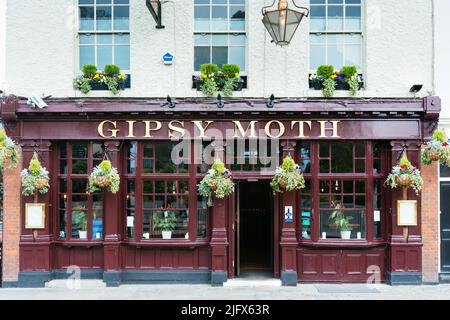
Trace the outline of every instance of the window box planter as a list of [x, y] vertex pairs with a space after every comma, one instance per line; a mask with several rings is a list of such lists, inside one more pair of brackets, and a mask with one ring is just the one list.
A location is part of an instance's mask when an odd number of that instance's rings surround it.
[[[336, 80], [336, 85], [335, 90], [349, 91], [350, 88], [348, 83], [346, 81], [340, 80]], [[323, 82], [321, 81], [313, 80], [309, 80], [309, 88], [313, 90], [322, 90], [323, 88]], [[364, 82], [361, 82], [359, 88], [360, 90], [364, 88]]]
[[[109, 90], [107, 84], [100, 82], [92, 80], [90, 82], [91, 89], [92, 91], [96, 91]], [[131, 84], [130, 75], [127, 75], [125, 81], [123, 81], [119, 82], [119, 90], [124, 90], [128, 88], [131, 88]]]
[[[197, 91], [201, 91], [201, 86], [202, 86], [204, 81], [197, 78], [195, 77], [197, 76], [193, 76], [193, 89], [194, 87]], [[239, 80], [235, 87], [234, 91], [242, 91], [243, 87], [244, 88], [246, 81], [242, 78], [244, 77], [239, 77]], [[223, 84], [222, 80], [217, 82], [219, 90], [222, 90], [223, 88]]]

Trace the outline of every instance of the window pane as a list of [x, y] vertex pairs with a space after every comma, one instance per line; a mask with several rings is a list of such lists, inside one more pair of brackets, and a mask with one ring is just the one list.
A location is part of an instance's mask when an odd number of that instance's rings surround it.
[[328, 6], [328, 23], [327, 30], [339, 31], [343, 30], [343, 6]]
[[128, 34], [115, 34], [114, 36], [114, 40], [116, 45], [119, 44], [130, 44], [130, 35]]
[[80, 27], [79, 25], [80, 30], [94, 30], [94, 8], [92, 7], [81, 7], [79, 8], [80, 16]]
[[324, 31], [326, 27], [326, 23], [325, 16], [326, 11], [325, 6], [312, 6], [311, 9], [311, 16], [310, 27], [311, 31]]
[[97, 66], [100, 70], [104, 70], [105, 65], [113, 63], [112, 58], [112, 46], [98, 46], [97, 49]]
[[212, 8], [212, 24], [211, 29], [217, 31], [224, 31], [228, 29], [228, 10], [226, 6], [216, 6]]
[[80, 54], [80, 71], [84, 65], [93, 64], [95, 64], [95, 47], [93, 46], [80, 46], [79, 50]]
[[342, 68], [343, 64], [343, 46], [341, 45], [330, 45], [328, 46], [327, 59], [327, 64], [330, 65], [334, 66], [335, 69], [339, 69]]
[[114, 48], [115, 64], [119, 66], [122, 70], [130, 70], [130, 47], [128, 46], [115, 46]]
[[97, 34], [97, 44], [107, 44], [111, 45], [113, 43], [112, 40], [112, 34]]
[[[365, 211], [357, 211], [335, 210], [334, 211], [328, 210], [320, 210], [320, 232], [321, 238], [324, 234], [327, 239], [345, 239], [347, 236], [350, 239], [365, 239], [366, 235], [365, 220]], [[347, 224], [347, 228], [340, 229], [339, 226], [342, 226]], [[344, 221], [348, 223], [342, 222]], [[347, 235], [344, 233], [348, 233]]]
[[80, 34], [79, 37], [80, 41], [78, 42], [81, 44], [95, 44], [95, 36], [91, 34]]
[[65, 210], [60, 210], [59, 213], [59, 237], [62, 238], [66, 238], [66, 228], [67, 214]]
[[311, 45], [310, 48], [310, 67], [312, 70], [316, 70], [320, 65], [326, 64], [327, 60], [326, 59], [326, 45]]
[[87, 240], [87, 227], [88, 217], [86, 212], [84, 211], [72, 211], [71, 216], [72, 216], [71, 231], [71, 235], [73, 239], [78, 239]]
[[246, 67], [245, 60], [245, 55], [246, 50], [245, 47], [230, 47], [230, 56], [229, 63], [239, 65], [241, 71], [245, 71]]
[[357, 30], [357, 31], [361, 30], [361, 7], [357, 6], [346, 6], [346, 19], [345, 24], [346, 22], [345, 29], [348, 30]]
[[175, 173], [176, 171], [176, 167], [174, 163], [171, 158], [172, 146], [171, 144], [155, 144], [156, 152], [156, 173]]
[[73, 179], [72, 182], [72, 193], [85, 193], [87, 190], [87, 180], [83, 179]]
[[101, 240], [103, 237], [103, 211], [101, 210], [94, 210], [92, 216], [92, 239], [97, 240]]
[[87, 160], [72, 160], [72, 174], [87, 174], [88, 164]]
[[339, 144], [335, 144], [331, 145], [332, 157], [332, 173], [353, 173], [353, 144], [349, 143], [341, 143]]
[[212, 63], [216, 64], [221, 68], [223, 64], [227, 64], [228, 62], [228, 47], [213, 47], [212, 50]]
[[210, 52], [211, 52], [209, 47], [195, 47], [194, 52], [194, 61], [195, 71], [199, 71], [202, 64], [205, 64], [210, 63]]
[[231, 6], [230, 9], [230, 29], [233, 30], [245, 30], [245, 7], [243, 6]]
[[195, 35], [194, 37], [194, 41], [196, 46], [201, 45], [205, 45], [209, 46], [211, 43], [211, 36], [209, 35]]
[[198, 7], [196, 5], [194, 14], [195, 16], [195, 30], [209, 30], [210, 28], [210, 8], [206, 6]]
[[121, 6], [119, 7], [115, 7], [114, 10], [114, 29], [117, 30], [128, 30], [129, 28], [129, 7], [127, 6]]
[[346, 51], [345, 64], [348, 65], [353, 65], [357, 66], [358, 69], [361, 69], [361, 49], [360, 45], [347, 45], [346, 47]]
[[[149, 223], [147, 228], [144, 227], [144, 231], [146, 228], [150, 234], [152, 238], [162, 238], [162, 227], [163, 223], [169, 221], [174, 223], [175, 227], [171, 231], [171, 238], [188, 238], [188, 233], [189, 219], [187, 211], [169, 210], [161, 210], [159, 211], [154, 211], [144, 214], [144, 219], [147, 219], [148, 219]], [[144, 220], [144, 224], [146, 221]]]
[[105, 7], [107, 6], [103, 7], [97, 7], [96, 13], [97, 17], [96, 15], [97, 30], [110, 30], [112, 29], [112, 25], [111, 18], [112, 18], [111, 7]]
[[228, 44], [228, 35], [212, 35], [212, 46], [227, 46]]

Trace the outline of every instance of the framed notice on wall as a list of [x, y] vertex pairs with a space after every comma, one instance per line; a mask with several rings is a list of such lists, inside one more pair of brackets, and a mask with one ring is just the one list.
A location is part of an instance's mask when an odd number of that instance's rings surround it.
[[416, 226], [418, 225], [417, 218], [417, 201], [415, 200], [400, 200], [398, 201], [397, 202], [397, 225], [400, 226]]
[[45, 229], [45, 204], [41, 203], [26, 203], [25, 208], [25, 229]]

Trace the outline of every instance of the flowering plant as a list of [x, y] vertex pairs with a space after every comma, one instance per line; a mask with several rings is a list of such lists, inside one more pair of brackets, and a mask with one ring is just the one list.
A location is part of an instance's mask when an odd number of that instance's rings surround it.
[[201, 181], [198, 185], [198, 189], [200, 194], [208, 198], [207, 206], [212, 206], [212, 195], [214, 194], [217, 198], [222, 199], [230, 195], [234, 192], [235, 186], [232, 177], [231, 173], [225, 166], [221, 160], [216, 159], [205, 177]]
[[427, 143], [426, 147], [422, 150], [421, 155], [421, 160], [424, 165], [430, 165], [434, 161], [439, 161], [441, 165], [448, 166], [450, 165], [450, 149], [447, 137], [444, 130], [434, 130], [432, 137], [434, 139]]
[[18, 165], [19, 159], [19, 157], [16, 150], [16, 146], [13, 140], [6, 135], [6, 133], [5, 129], [0, 129], [0, 167], [3, 168], [5, 160], [10, 160], [9, 162], [9, 166], [10, 168], [14, 168]]
[[224, 96], [228, 97], [232, 95], [234, 90], [239, 90], [242, 83], [242, 81], [239, 75], [240, 71], [240, 67], [235, 64], [224, 64], [221, 69], [215, 64], [202, 64], [201, 67], [201, 71], [200, 75], [194, 76], [194, 80], [195, 80], [197, 84], [197, 88], [201, 90], [204, 95], [209, 96], [214, 96], [218, 91], [222, 92]]
[[94, 168], [89, 178], [89, 188], [91, 192], [100, 192], [103, 188], [107, 188], [111, 193], [116, 194], [119, 190], [120, 181], [120, 177], [116, 168], [112, 167], [110, 160], [103, 160], [99, 165]]
[[356, 66], [345, 66], [340, 70], [334, 70], [334, 66], [330, 66], [320, 65], [315, 73], [311, 74], [309, 78], [310, 82], [310, 86], [318, 90], [322, 90], [324, 97], [332, 97], [335, 90], [349, 90], [351, 96], [354, 96], [360, 89], [362, 85], [363, 81], [363, 77], [360, 73], [359, 75]]
[[45, 194], [49, 191], [50, 183], [49, 173], [44, 166], [43, 168], [38, 158], [36, 152], [30, 162], [28, 169], [24, 169], [21, 173], [22, 191], [23, 196], [29, 196], [34, 195], [38, 192], [41, 194]]
[[299, 190], [305, 187], [305, 181], [303, 176], [299, 165], [295, 163], [291, 156], [286, 156], [283, 160], [282, 166], [277, 168], [274, 176], [270, 184], [275, 194], [277, 192], [281, 193], [285, 191]]
[[75, 78], [74, 83], [74, 87], [79, 90], [83, 93], [86, 94], [92, 90], [92, 85], [104, 85], [114, 94], [118, 94], [123, 87], [127, 76], [122, 72], [118, 66], [114, 65], [106, 65], [104, 71], [98, 70], [95, 65], [84, 65], [83, 68], [83, 74]]
[[394, 189], [398, 187], [408, 188], [411, 187], [415, 190], [416, 194], [418, 194], [422, 188], [423, 184], [423, 180], [421, 174], [419, 170], [411, 164], [407, 158], [406, 154], [403, 154], [402, 158], [396, 166], [394, 166], [385, 183], [391, 188]]

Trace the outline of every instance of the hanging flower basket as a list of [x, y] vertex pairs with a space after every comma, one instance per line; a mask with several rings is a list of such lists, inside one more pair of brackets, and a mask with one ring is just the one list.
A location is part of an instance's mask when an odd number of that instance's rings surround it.
[[105, 189], [106, 189], [115, 195], [119, 191], [120, 177], [116, 168], [112, 167], [110, 160], [103, 160], [99, 165], [95, 167], [89, 178], [89, 188], [90, 192], [100, 192]]
[[230, 195], [234, 192], [235, 187], [234, 183], [232, 179], [231, 173], [219, 159], [214, 161], [214, 162], [211, 168], [208, 172], [206, 176], [202, 179], [198, 186], [199, 193], [203, 196], [207, 197], [208, 201], [207, 202], [208, 206], [212, 207], [212, 198], [213, 194], [217, 199], [222, 199]]
[[394, 189], [399, 187], [404, 188], [408, 188], [412, 187], [417, 195], [421, 191], [423, 184], [423, 180], [420, 171], [409, 162], [405, 153], [404, 153], [399, 163], [395, 166], [394, 166], [385, 183], [387, 185], [391, 188]]
[[270, 184], [274, 192], [282, 193], [286, 191], [300, 190], [305, 187], [305, 181], [303, 176], [299, 165], [295, 163], [293, 159], [289, 155], [283, 159], [282, 167], [277, 167], [275, 175], [272, 180]]
[[34, 153], [32, 160], [30, 162], [28, 169], [24, 169], [21, 173], [22, 191], [23, 196], [30, 196], [38, 194], [36, 193], [45, 194], [48, 192], [50, 187], [49, 182], [50, 180], [49, 173], [44, 166], [43, 168], [38, 158], [37, 153]]
[[16, 150], [16, 145], [13, 140], [6, 135], [6, 133], [5, 129], [0, 129], [0, 167], [3, 168], [4, 166], [5, 161], [8, 160], [8, 167], [10, 168], [16, 168], [19, 162], [19, 158], [18, 154]]
[[450, 148], [446, 134], [443, 130], [437, 130], [433, 132], [433, 140], [427, 143], [426, 147], [422, 150], [421, 157], [422, 163], [425, 165], [430, 165], [434, 161], [439, 161], [440, 165], [449, 166], [450, 164], [449, 160], [450, 154]]

